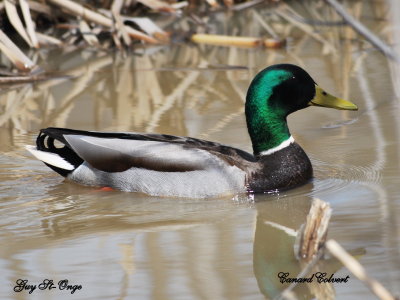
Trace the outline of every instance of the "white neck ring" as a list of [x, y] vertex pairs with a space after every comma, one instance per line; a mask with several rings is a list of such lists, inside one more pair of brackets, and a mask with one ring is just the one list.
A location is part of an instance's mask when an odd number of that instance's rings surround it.
[[269, 155], [274, 153], [287, 147], [294, 142], [294, 138], [291, 136], [286, 140], [282, 142], [282, 143], [277, 146], [267, 150], [260, 152], [260, 154], [258, 154], [262, 156], [266, 155]]

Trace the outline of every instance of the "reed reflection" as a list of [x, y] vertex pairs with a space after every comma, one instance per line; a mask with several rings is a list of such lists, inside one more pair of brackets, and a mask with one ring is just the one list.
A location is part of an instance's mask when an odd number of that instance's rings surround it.
[[[324, 278], [329, 278], [331, 275], [336, 278], [340, 277], [334, 274], [342, 268], [342, 264], [333, 258], [322, 259], [313, 267], [309, 273], [299, 277], [299, 274], [306, 268], [307, 263], [303, 262], [296, 257], [296, 242], [298, 230], [302, 224], [304, 224], [311, 205], [312, 198], [305, 195], [299, 195], [297, 196], [265, 201], [256, 203], [257, 215], [256, 228], [254, 237], [253, 256], [253, 269], [260, 291], [268, 299], [281, 299], [283, 291], [289, 287], [292, 279], [297, 278], [307, 279], [309, 282], [298, 283], [292, 291], [297, 299], [335, 299], [335, 290], [333, 284], [329, 282], [323, 282]], [[352, 253], [358, 255], [365, 252], [361, 249], [352, 249]], [[326, 276], [322, 274], [326, 272]]]

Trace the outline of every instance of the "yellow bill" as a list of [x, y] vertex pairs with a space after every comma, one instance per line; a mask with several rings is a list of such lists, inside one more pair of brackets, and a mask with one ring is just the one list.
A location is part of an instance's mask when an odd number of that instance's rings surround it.
[[343, 110], [358, 110], [357, 106], [351, 102], [334, 96], [329, 94], [317, 85], [315, 85], [316, 91], [315, 97], [309, 102], [309, 105], [319, 106], [338, 109]]

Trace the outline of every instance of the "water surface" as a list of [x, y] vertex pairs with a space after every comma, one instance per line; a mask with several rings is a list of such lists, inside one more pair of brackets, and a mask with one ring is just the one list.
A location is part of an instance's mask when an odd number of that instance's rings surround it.
[[[294, 235], [304, 221], [313, 198], [317, 197], [329, 203], [334, 210], [328, 235], [358, 257], [369, 273], [395, 294], [399, 295], [400, 270], [399, 169], [400, 114], [399, 99], [395, 96], [391, 67], [386, 58], [376, 51], [362, 51], [356, 43], [345, 41], [332, 52], [326, 53], [325, 44], [294, 30], [294, 39], [287, 49], [274, 50], [182, 45], [168, 46], [125, 56], [117, 54], [96, 54], [90, 51], [75, 51], [66, 56], [62, 51], [52, 53], [48, 68], [75, 76], [9, 88], [1, 92], [0, 153], [0, 299], [72, 299], [70, 292], [58, 289], [15, 293], [13, 288], [17, 279], [28, 279], [30, 284], [39, 284], [45, 279], [59, 280], [67, 279], [69, 284], [83, 286], [73, 294], [78, 299], [260, 299], [277, 296], [284, 287], [278, 280], [277, 272], [288, 272], [295, 277], [301, 268], [293, 254]], [[360, 107], [358, 112], [345, 112], [313, 107], [296, 113], [288, 118], [291, 132], [312, 159], [316, 179], [303, 187], [276, 194], [251, 197], [244, 195], [204, 200], [149, 197], [145, 195], [84, 187], [65, 181], [27, 153], [23, 145], [33, 144], [39, 128], [54, 126], [89, 130], [155, 132], [209, 139], [251, 151], [243, 113], [244, 98], [248, 84], [257, 72], [268, 65], [283, 62], [301, 64], [328, 92], [355, 102]], [[337, 299], [374, 298], [366, 287], [351, 275], [349, 283], [333, 284]], [[339, 277], [351, 274], [337, 262], [329, 259], [320, 268]], [[305, 285], [297, 289], [299, 298], [309, 299], [312, 293]], [[256, 34], [260, 27], [253, 27], [251, 32]]]

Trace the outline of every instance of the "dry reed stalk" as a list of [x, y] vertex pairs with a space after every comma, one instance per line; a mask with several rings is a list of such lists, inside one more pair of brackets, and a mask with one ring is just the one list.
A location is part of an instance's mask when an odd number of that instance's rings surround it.
[[175, 10], [179, 10], [189, 5], [190, 4], [186, 1], [181, 1], [183, 2], [178, 2], [170, 4], [173, 9]]
[[11, 24], [14, 28], [30, 47], [33, 47], [32, 41], [30, 39], [18, 14], [16, 6], [14, 2], [9, 0], [5, 0], [4, 5], [5, 3], [5, 8], [8, 18]]
[[10, 60], [18, 70], [25, 72], [31, 72], [39, 69], [32, 60], [27, 57], [8, 37], [1, 29], [0, 32], [0, 49]]
[[48, 46], [52, 45], [59, 46], [59, 47], [63, 45], [63, 42], [62, 41], [58, 39], [42, 33], [38, 32], [36, 32], [36, 35], [38, 39], [39, 43], [39, 44], [43, 45]]
[[286, 13], [285, 9], [286, 10], [287, 10], [293, 15], [298, 15], [297, 13], [286, 4], [281, 3], [280, 5], [274, 12], [281, 17], [298, 28], [303, 31], [316, 40], [322, 43], [331, 53], [335, 53], [337, 52], [335, 47], [330, 43], [321, 35], [315, 32], [313, 27], [307, 24], [304, 24], [293, 18], [290, 14]]
[[190, 41], [197, 43], [201, 43], [213, 45], [228, 46], [234, 46], [248, 48], [253, 48], [262, 46], [262, 45], [268, 48], [278, 48], [284, 46], [284, 41], [272, 39], [266, 39], [264, 40], [260, 38], [248, 37], [227, 36], [223, 35], [203, 34], [193, 34]]
[[256, 21], [258, 21], [261, 25], [274, 39], [278, 39], [278, 36], [272, 27], [266, 22], [263, 19], [260, 15], [255, 9], [253, 12], [254, 18], [255, 16]]
[[262, 45], [262, 39], [258, 38], [248, 37], [244, 37], [226, 36], [222, 35], [204, 34], [192, 34], [191, 40], [196, 43], [202, 43], [214, 45], [230, 46], [247, 47], [258, 47]]
[[[139, 28], [149, 35], [153, 36], [160, 40], [161, 41], [165, 42], [169, 41], [169, 35], [149, 18], [145, 17], [131, 17], [123, 15], [120, 15], [121, 21], [123, 22], [127, 21], [135, 23]], [[98, 11], [101, 11], [105, 16], [110, 17], [114, 17], [114, 13], [111, 11], [105, 9], [101, 9]]]
[[329, 4], [330, 4], [341, 17], [357, 32], [361, 35], [374, 46], [380, 51], [395, 61], [400, 62], [400, 57], [395, 53], [391, 47], [390, 47], [378, 37], [374, 34], [366, 27], [349, 14], [341, 4], [335, 0], [324, 0]]
[[313, 202], [305, 224], [300, 230], [298, 235], [300, 236], [299, 245], [299, 251], [298, 256], [303, 260], [308, 261], [317, 254], [324, 244], [326, 240], [328, 226], [331, 215], [332, 210], [329, 204], [317, 198], [313, 200]]
[[159, 0], [137, 0], [137, 2], [139, 2], [148, 7], [156, 11], [172, 13], [176, 12], [175, 11], [175, 9], [167, 3]]
[[49, 79], [54, 79], [53, 77], [42, 75], [35, 75], [31, 76], [0, 76], [0, 84], [5, 84], [24, 83], [28, 83], [37, 81], [41, 81]]
[[235, 11], [239, 11], [247, 9], [262, 3], [266, 1], [264, 0], [251, 0], [249, 1], [234, 5], [231, 9]]
[[[72, 14], [77, 15], [87, 20], [106, 27], [111, 28], [113, 27], [113, 23], [111, 19], [103, 15], [86, 8], [81, 5], [74, 2], [70, 0], [47, 0], [52, 4], [60, 7], [65, 9]], [[124, 26], [125, 29], [130, 36], [137, 39], [147, 42], [151, 44], [158, 44], [159, 42], [155, 39], [143, 33], [128, 26]]]
[[234, 5], [234, 1], [232, 0], [223, 0], [223, 2], [226, 7], [230, 8]]
[[131, 21], [135, 23], [137, 25], [144, 31], [148, 34], [153, 36], [163, 42], [168, 42], [169, 40], [169, 34], [162, 29], [157, 25], [149, 18], [145, 17], [133, 17], [131, 18], [127, 17], [123, 17], [124, 20]]
[[100, 47], [100, 44], [96, 36], [93, 32], [92, 30], [85, 20], [81, 19], [79, 22], [79, 28], [82, 35], [85, 40], [89, 45], [97, 47]]
[[328, 240], [326, 243], [326, 247], [332, 255], [342, 262], [344, 266], [348, 269], [360, 280], [369, 287], [369, 288], [379, 299], [384, 300], [395, 300], [395, 298], [386, 288], [373, 278], [369, 277], [362, 265], [355, 259], [342, 247], [334, 240]]
[[213, 8], [219, 8], [220, 6], [216, 0], [206, 0], [207, 3]]
[[33, 21], [31, 17], [29, 3], [25, 0], [19, 0], [19, 2], [22, 12], [23, 16], [26, 26], [26, 31], [34, 48], [39, 48], [39, 44], [38, 39], [35, 32], [35, 26]]
[[272, 49], [275, 49], [284, 47], [286, 45], [286, 41], [285, 39], [267, 38], [268, 39], [264, 39], [263, 42], [264, 47]]
[[124, 0], [114, 0], [111, 8], [111, 12], [115, 21], [115, 28], [117, 31], [121, 36], [123, 41], [126, 46], [130, 46], [132, 42], [127, 32], [126, 32], [120, 12], [123, 6], [124, 2]]
[[49, 6], [46, 5], [42, 3], [34, 1], [29, 1], [29, 4], [30, 10], [47, 15], [48, 16], [52, 16], [52, 12]]

